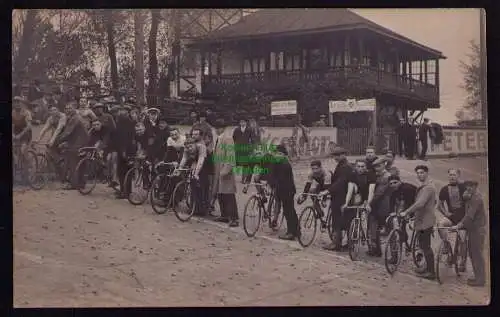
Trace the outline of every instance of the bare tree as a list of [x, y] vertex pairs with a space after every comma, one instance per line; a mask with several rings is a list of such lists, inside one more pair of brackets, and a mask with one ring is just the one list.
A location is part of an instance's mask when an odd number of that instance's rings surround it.
[[14, 63], [14, 77], [19, 78], [25, 70], [30, 55], [32, 40], [34, 36], [36, 28], [36, 20], [38, 11], [34, 9], [29, 9], [27, 12], [23, 25], [22, 30], [22, 34], [17, 53]]
[[157, 41], [158, 29], [161, 17], [161, 12], [157, 9], [151, 9], [151, 27], [148, 41], [149, 55], [149, 73], [148, 94], [151, 95], [155, 94], [157, 87], [157, 79], [159, 71], [158, 67], [157, 50]]
[[144, 48], [144, 18], [142, 10], [134, 10], [134, 25], [135, 37], [134, 41], [135, 45], [135, 59], [136, 81], [136, 96], [137, 106], [141, 105], [145, 101], [144, 90], [144, 54], [143, 56]]

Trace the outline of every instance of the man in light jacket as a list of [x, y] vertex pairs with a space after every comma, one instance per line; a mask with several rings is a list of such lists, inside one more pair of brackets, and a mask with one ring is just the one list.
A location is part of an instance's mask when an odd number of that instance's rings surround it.
[[417, 235], [420, 247], [423, 251], [426, 263], [426, 267], [423, 271], [417, 270], [416, 273], [422, 277], [431, 280], [435, 279], [434, 253], [431, 247], [431, 239], [433, 231], [433, 227], [436, 222], [435, 212], [437, 200], [437, 190], [435, 186], [429, 178], [428, 174], [429, 170], [427, 166], [422, 165], [418, 165], [415, 169], [420, 185], [417, 190], [417, 194], [415, 202], [400, 215], [403, 217], [407, 217], [413, 215], [415, 216], [414, 226], [417, 231]]
[[233, 139], [227, 126], [223, 119], [218, 119], [215, 123], [216, 132], [217, 136], [215, 140], [214, 154], [212, 158], [214, 163], [214, 174], [212, 186], [212, 197], [217, 197], [222, 215], [215, 220], [222, 222], [228, 222], [230, 227], [236, 227], [239, 225], [238, 220], [238, 214], [236, 198], [236, 182], [234, 173], [236, 164], [235, 160], [234, 145]]

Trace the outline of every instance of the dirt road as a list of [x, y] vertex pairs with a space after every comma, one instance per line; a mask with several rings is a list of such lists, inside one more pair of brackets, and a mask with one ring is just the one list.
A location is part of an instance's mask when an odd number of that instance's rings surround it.
[[[137, 306], [282, 306], [307, 305], [454, 305], [487, 304], [490, 297], [489, 289], [471, 288], [463, 284], [465, 277], [460, 280], [453, 277], [444, 285], [418, 278], [413, 275], [410, 264], [404, 262], [400, 271], [393, 277], [389, 276], [378, 260], [365, 259], [353, 263], [346, 255], [322, 251], [318, 246], [327, 239], [326, 234], [314, 245], [304, 251], [296, 242], [277, 241], [275, 235], [265, 232], [252, 239], [246, 237], [240, 228], [229, 229], [224, 225], [194, 219], [187, 223], [180, 223], [172, 214], [154, 215], [149, 205], [134, 207], [126, 201], [115, 201], [109, 189], [100, 187], [89, 197], [56, 189], [40, 191], [14, 191], [14, 307], [96, 307]], [[469, 177], [482, 181], [482, 189], [487, 188], [482, 177], [487, 168], [479, 168], [476, 159], [466, 159], [471, 161], [430, 161], [435, 182], [445, 181], [447, 167], [458, 164], [468, 171]], [[294, 169], [297, 185], [301, 190], [308, 167], [308, 163], [298, 163]], [[409, 180], [414, 162], [403, 161], [398, 163]], [[247, 196], [238, 193], [238, 202], [241, 214]]]

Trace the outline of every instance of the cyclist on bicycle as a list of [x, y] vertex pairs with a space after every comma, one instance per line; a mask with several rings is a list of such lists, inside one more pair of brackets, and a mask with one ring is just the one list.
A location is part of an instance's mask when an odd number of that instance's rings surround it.
[[[460, 170], [453, 168], [448, 170], [448, 177], [449, 183], [441, 188], [439, 192], [439, 198], [438, 209], [443, 217], [438, 222], [438, 227], [449, 227], [457, 225], [461, 221], [465, 214], [465, 203], [463, 196], [465, 189], [464, 184], [459, 182]], [[451, 249], [451, 246], [448, 241], [447, 231], [440, 229], [438, 233], [440, 237], [445, 243], [447, 247], [444, 251], [446, 255]], [[460, 269], [465, 271], [465, 263], [460, 263]]]
[[[400, 176], [392, 175], [388, 177], [389, 185], [393, 191], [391, 195], [390, 201], [391, 213], [399, 213], [407, 209], [414, 203], [416, 198], [417, 188], [415, 185], [401, 181]], [[402, 229], [403, 227], [401, 241], [406, 243], [408, 238], [405, 228], [407, 223], [404, 219], [402, 224], [401, 222]], [[393, 228], [388, 228], [389, 231]]]
[[[310, 192], [311, 187], [314, 181], [315, 186], [313, 190], [315, 194], [328, 194], [328, 188], [331, 184], [333, 175], [333, 171], [328, 171], [323, 168], [321, 161], [315, 160], [310, 163], [311, 171], [309, 175], [302, 194], [298, 196], [297, 203], [302, 204], [307, 198], [306, 194]], [[321, 217], [324, 217], [323, 212], [321, 209]]]
[[36, 142], [40, 142], [43, 138], [47, 132], [51, 131], [52, 133], [48, 143], [48, 147], [52, 147], [57, 137], [62, 131], [66, 123], [67, 119], [66, 115], [59, 111], [57, 107], [54, 106], [49, 109], [49, 116], [43, 128], [42, 129]]
[[345, 198], [345, 202], [342, 208], [343, 212], [342, 215], [343, 221], [346, 226], [349, 226], [355, 214], [352, 210], [348, 211], [345, 209], [350, 206], [359, 206], [364, 205], [367, 211], [370, 212], [370, 204], [373, 198], [374, 194], [376, 180], [373, 174], [368, 172], [366, 161], [358, 158], [355, 163], [355, 168], [351, 178], [348, 183], [348, 190]]
[[106, 151], [110, 141], [111, 132], [104, 126], [100, 120], [96, 119], [92, 122], [92, 126], [89, 132], [89, 141], [88, 146], [92, 147], [96, 147], [104, 153]]
[[14, 142], [20, 142], [21, 146], [21, 153], [24, 153], [27, 147], [30, 143], [32, 139], [32, 117], [30, 111], [26, 107], [27, 101], [17, 95], [13, 100], [12, 121], [12, 138]]

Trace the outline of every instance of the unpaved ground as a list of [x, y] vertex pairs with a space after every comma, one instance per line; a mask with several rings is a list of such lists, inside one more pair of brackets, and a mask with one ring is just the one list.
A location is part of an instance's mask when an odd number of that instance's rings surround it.
[[[346, 305], [451, 305], [484, 304], [489, 302], [489, 289], [470, 288], [463, 284], [465, 277], [459, 280], [451, 275], [446, 284], [442, 285], [412, 276], [410, 264], [402, 264], [401, 272], [390, 278], [379, 260], [364, 259], [353, 263], [346, 255], [322, 251], [318, 246], [327, 239], [326, 234], [314, 245], [304, 251], [296, 242], [281, 242], [268, 232], [259, 233], [260, 237], [248, 239], [240, 228], [233, 229], [206, 221], [193, 220], [188, 223], [181, 223], [171, 214], [156, 216], [148, 205], [133, 207], [128, 202], [112, 200], [110, 190], [101, 187], [89, 197], [84, 197], [75, 192], [48, 190], [38, 192], [16, 191], [14, 195], [14, 303], [15, 307], [189, 306]], [[482, 160], [467, 159], [453, 162], [442, 160], [429, 162], [437, 183], [445, 181], [447, 167], [457, 164], [467, 169], [468, 177], [481, 180], [484, 189], [483, 175], [486, 168], [477, 168]], [[307, 163], [298, 163], [294, 171], [299, 189], [307, 172]], [[416, 162], [400, 162], [400, 166], [410, 174]], [[238, 199], [241, 214], [246, 199], [245, 195], [239, 194]]]

